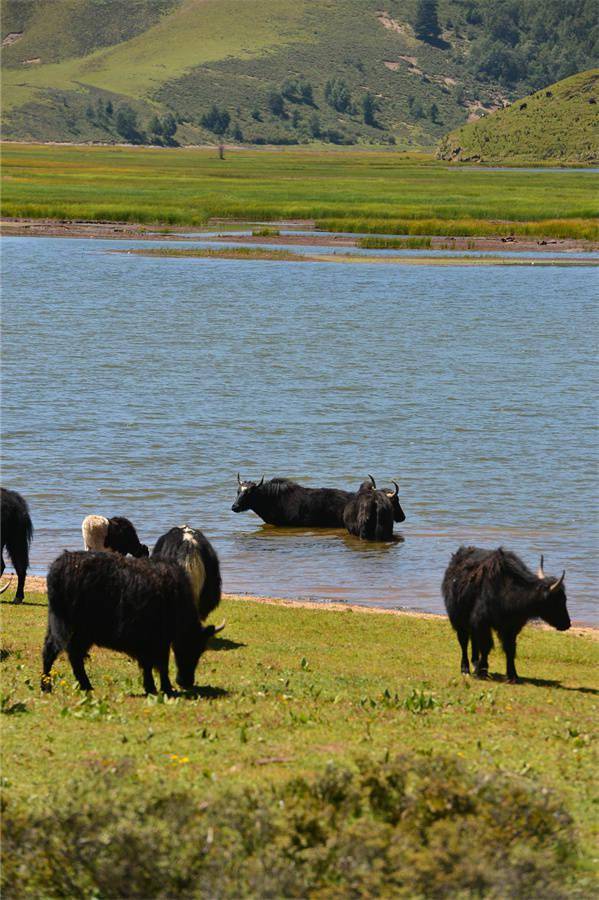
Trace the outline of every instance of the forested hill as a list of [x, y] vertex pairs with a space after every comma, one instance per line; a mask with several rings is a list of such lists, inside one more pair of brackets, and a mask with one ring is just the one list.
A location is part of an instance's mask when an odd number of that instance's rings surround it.
[[220, 140], [243, 143], [394, 143], [403, 148], [431, 147], [447, 132], [472, 119], [553, 82], [596, 65], [599, 58], [595, 0], [401, 0], [2, 0], [3, 134], [9, 139], [185, 144]]
[[457, 129], [441, 141], [438, 156], [446, 160], [491, 163], [517, 162], [528, 163], [539, 161], [545, 162], [590, 164], [599, 162], [599, 68], [566, 79], [515, 102], [511, 106]]

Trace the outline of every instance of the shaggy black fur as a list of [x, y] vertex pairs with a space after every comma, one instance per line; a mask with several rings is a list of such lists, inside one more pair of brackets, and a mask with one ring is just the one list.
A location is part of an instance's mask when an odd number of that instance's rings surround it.
[[387, 492], [376, 489], [371, 481], [365, 481], [344, 509], [343, 520], [348, 532], [363, 540], [376, 541], [389, 541], [393, 540], [394, 505]]
[[124, 555], [130, 554], [137, 558], [148, 557], [149, 553], [148, 547], [144, 544], [140, 543], [137, 533], [132, 523], [127, 518], [117, 516], [109, 519], [108, 529], [105, 541], [105, 546]]
[[123, 652], [137, 660], [143, 673], [143, 685], [146, 693], [156, 693], [152, 670], [159, 669], [161, 691], [172, 693], [168, 671], [171, 644], [177, 665], [177, 683], [185, 689], [193, 686], [197, 663], [215, 629], [213, 625], [205, 628], [199, 623], [188, 577], [177, 563], [159, 559], [141, 559], [88, 551], [64, 552], [51, 565], [48, 575], [48, 625], [43, 651], [42, 690], [51, 691], [50, 673], [55, 659], [62, 650], [66, 650], [75, 676], [82, 690], [91, 690], [92, 686], [84, 667], [84, 660], [93, 644]]
[[477, 677], [486, 677], [488, 673], [488, 654], [493, 646], [492, 629], [499, 635], [506, 656], [508, 681], [517, 682], [515, 662], [517, 636], [529, 619], [540, 618], [560, 631], [571, 627], [563, 579], [538, 576], [532, 573], [517, 555], [504, 549], [488, 550], [472, 547], [460, 547], [452, 557], [442, 582], [442, 591], [447, 611], [452, 625], [457, 634], [462, 652], [461, 671], [469, 674], [468, 641], [472, 643], [472, 659]]
[[268, 524], [282, 526], [343, 527], [343, 510], [354, 494], [350, 492], [331, 488], [314, 488], [304, 487], [288, 479], [276, 478], [266, 482], [239, 481], [237, 497], [232, 506], [234, 512], [252, 510]]
[[29, 549], [33, 534], [33, 527], [26, 501], [19, 493], [0, 487], [1, 533], [0, 566], [0, 577], [5, 569], [5, 563], [3, 557], [4, 548], [6, 548], [16, 572], [18, 581], [14, 602], [19, 603], [23, 601], [26, 572], [29, 565]]
[[[195, 557], [201, 561], [205, 574], [203, 582], [200, 587], [199, 596], [194, 597], [200, 620], [205, 620], [208, 616], [220, 603], [222, 584], [219, 560], [215, 550], [200, 530], [187, 527], [172, 528], [158, 539], [152, 552], [152, 558], [159, 557], [175, 561], [188, 570], [193, 567]], [[193, 536], [193, 541], [184, 539], [184, 534], [186, 530]]]

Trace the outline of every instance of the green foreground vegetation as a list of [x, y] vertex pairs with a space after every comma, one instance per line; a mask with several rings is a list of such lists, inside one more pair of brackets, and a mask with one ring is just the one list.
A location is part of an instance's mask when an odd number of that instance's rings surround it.
[[560, 172], [479, 171], [447, 165], [423, 154], [400, 154], [389, 151], [240, 150], [227, 153], [223, 161], [213, 149], [162, 149], [4, 144], [1, 215], [10, 217], [201, 226], [214, 219], [256, 222], [307, 220], [326, 230], [389, 234], [432, 235], [524, 235], [597, 239], [596, 175], [584, 171]]
[[[322, 896], [591, 897], [594, 893], [593, 854], [596, 820], [594, 737], [599, 646], [591, 633], [566, 634], [530, 627], [519, 637], [520, 686], [509, 685], [497, 676], [486, 682], [460, 676], [458, 643], [445, 619], [267, 604], [251, 600], [226, 598], [221, 606], [228, 626], [199, 663], [196, 697], [143, 697], [137, 666], [122, 655], [94, 649], [87, 668], [96, 691], [85, 696], [76, 689], [66, 657], [56, 662], [52, 695], [39, 693], [40, 653], [45, 628], [46, 597], [30, 593], [20, 608], [3, 603], [2, 692], [4, 779], [4, 897], [75, 896]], [[504, 672], [504, 656], [496, 649], [491, 658], [491, 672]]]

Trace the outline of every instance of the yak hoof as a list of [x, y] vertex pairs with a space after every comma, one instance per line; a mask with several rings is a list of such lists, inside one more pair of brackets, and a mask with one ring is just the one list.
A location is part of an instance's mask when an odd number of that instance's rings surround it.
[[41, 691], [47, 693], [51, 693], [52, 689], [52, 680], [50, 675], [43, 675], [41, 679]]
[[12, 604], [19, 604], [23, 603], [24, 597], [19, 597], [15, 596], [12, 602], [14, 603]]
[[521, 682], [518, 676], [507, 677], [507, 683], [510, 684], [520, 684]]
[[489, 676], [488, 674], [488, 670], [486, 670], [482, 669], [475, 672], [476, 677], [482, 680], [487, 680]]

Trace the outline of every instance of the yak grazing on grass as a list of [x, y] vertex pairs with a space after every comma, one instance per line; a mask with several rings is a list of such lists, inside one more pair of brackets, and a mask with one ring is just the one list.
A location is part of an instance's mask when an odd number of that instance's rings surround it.
[[51, 691], [51, 667], [60, 652], [66, 650], [75, 676], [82, 690], [91, 690], [92, 686], [85, 670], [84, 661], [91, 647], [95, 645], [126, 653], [138, 661], [143, 674], [143, 687], [147, 694], [157, 693], [152, 672], [155, 667], [159, 671], [161, 691], [172, 694], [168, 671], [171, 644], [174, 651], [177, 668], [177, 684], [185, 689], [193, 688], [196, 666], [209, 640], [220, 628], [199, 624], [190, 581], [185, 571], [178, 563], [161, 559], [137, 559], [114, 554], [81, 551], [75, 552], [64, 551], [51, 565], [48, 575], [48, 625], [43, 651], [42, 690]]
[[347, 531], [363, 540], [374, 541], [389, 541], [393, 540], [394, 506], [386, 492], [377, 489], [373, 476], [368, 476], [370, 480], [363, 482], [358, 491], [344, 508], [343, 519]]
[[162, 558], [178, 562], [186, 571], [191, 582], [194, 599], [200, 620], [205, 620], [220, 602], [222, 585], [220, 571], [219, 559], [213, 547], [200, 530], [191, 528], [188, 524], [172, 528], [158, 539], [152, 553], [152, 558]]
[[531, 572], [515, 553], [503, 549], [487, 550], [474, 547], [460, 547], [452, 557], [442, 582], [442, 591], [450, 621], [457, 634], [462, 652], [461, 672], [469, 674], [468, 641], [472, 643], [472, 659], [477, 677], [488, 677], [488, 654], [493, 646], [492, 629], [499, 635], [506, 656], [508, 681], [515, 684], [518, 678], [515, 667], [516, 637], [529, 619], [540, 618], [560, 631], [568, 630], [570, 623], [564, 586], [565, 570], [559, 579], [544, 576], [543, 557], [536, 575]]
[[149, 556], [148, 546], [140, 543], [136, 530], [130, 521], [124, 517], [116, 517], [108, 518], [98, 515], [89, 515], [82, 521], [82, 531], [85, 549], [97, 551], [112, 551], [125, 555], [129, 554], [138, 558]]
[[[24, 588], [27, 569], [29, 565], [29, 549], [33, 534], [33, 527], [26, 501], [19, 493], [0, 487], [1, 533], [0, 566], [0, 576], [4, 573], [5, 567], [3, 552], [6, 548], [17, 575], [17, 588], [13, 603], [21, 603], [24, 598]], [[4, 592], [8, 587], [8, 583], [0, 592]]]

